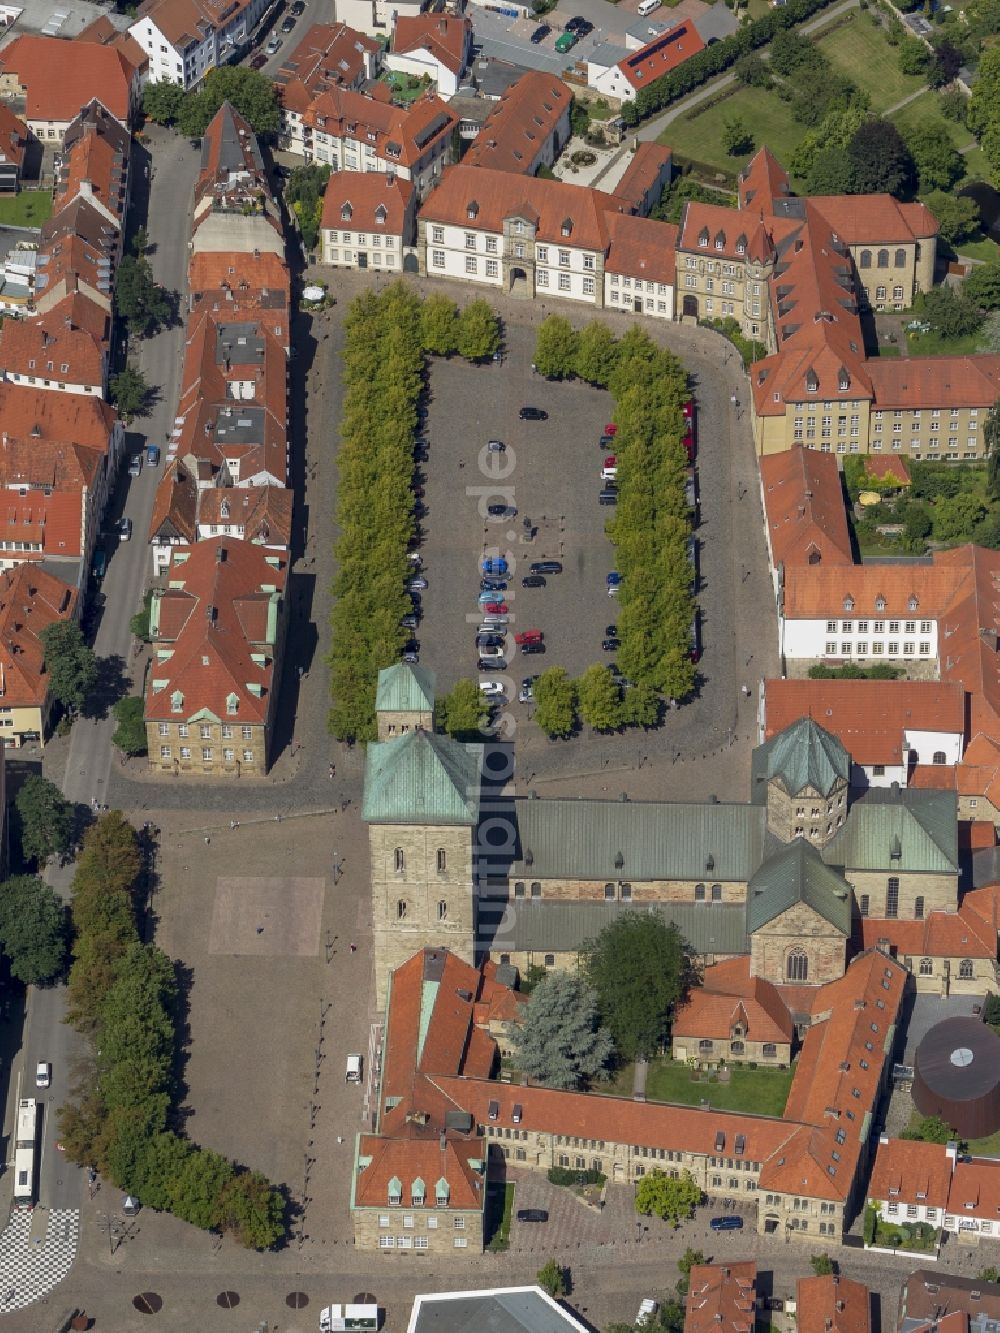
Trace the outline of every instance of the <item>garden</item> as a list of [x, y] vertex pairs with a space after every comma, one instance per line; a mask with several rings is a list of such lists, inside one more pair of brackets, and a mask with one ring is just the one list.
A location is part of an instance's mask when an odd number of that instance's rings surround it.
[[[733, 1065], [716, 1071], [698, 1071], [685, 1063], [662, 1057], [649, 1061], [646, 1084], [646, 1099], [650, 1101], [697, 1105], [706, 1100], [715, 1109], [758, 1115], [783, 1116], [794, 1072], [793, 1067], [779, 1068]], [[613, 1089], [616, 1095], [631, 1095], [635, 1066], [627, 1064], [617, 1072]]]
[[865, 1211], [864, 1236], [866, 1246], [913, 1253], [934, 1254], [938, 1248], [940, 1231], [926, 1222], [887, 1221], [882, 1219], [872, 1205], [868, 1204]]

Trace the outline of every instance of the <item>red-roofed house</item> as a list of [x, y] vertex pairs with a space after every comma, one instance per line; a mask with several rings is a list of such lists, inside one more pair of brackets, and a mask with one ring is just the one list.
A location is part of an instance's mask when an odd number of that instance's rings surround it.
[[708, 1068], [724, 1064], [752, 1062], [772, 1066], [786, 1066], [791, 1063], [794, 1023], [776, 987], [762, 978], [750, 976], [750, 958], [743, 957], [719, 963], [705, 969], [701, 986], [690, 988], [683, 1002], [677, 1006], [671, 1026], [672, 1058]]
[[281, 104], [281, 148], [304, 156], [303, 117], [314, 99], [329, 88], [340, 87], [360, 91], [379, 71], [381, 60], [381, 46], [376, 40], [340, 23], [314, 24], [308, 28], [274, 77]]
[[963, 902], [958, 911], [930, 910], [924, 919], [901, 921], [896, 918], [863, 917], [855, 921], [855, 943], [862, 948], [877, 948], [899, 959], [912, 974], [917, 992], [939, 995], [957, 994], [980, 995], [997, 984], [997, 929], [995, 924], [984, 921], [981, 915]]
[[756, 1279], [757, 1267], [754, 1261], [696, 1265], [691, 1267], [685, 1309], [684, 1333], [754, 1333], [757, 1311]]
[[0, 103], [0, 191], [14, 191], [18, 189], [20, 174], [27, 144], [28, 128], [25, 122], [13, 112], [6, 103]]
[[6, 744], [18, 747], [27, 740], [35, 740], [44, 745], [51, 704], [41, 633], [52, 624], [73, 618], [77, 603], [77, 592], [60, 579], [41, 569], [26, 564], [0, 574], [0, 737]]
[[150, 82], [165, 81], [176, 83], [188, 90], [200, 83], [212, 68], [225, 63], [248, 40], [267, 7], [267, 0], [233, 0], [224, 6], [215, 4], [210, 0], [142, 0], [136, 18], [129, 31], [149, 60], [148, 75]]
[[478, 135], [463, 159], [465, 165], [529, 176], [534, 176], [542, 165], [550, 166], [570, 137], [571, 90], [558, 77], [539, 71], [527, 71], [503, 93], [487, 117]]
[[967, 1243], [975, 1237], [976, 1242], [983, 1237], [994, 1240], [1000, 1237], [1000, 1161], [994, 1158], [963, 1156], [954, 1166], [944, 1223], [944, 1230], [961, 1237]]
[[591, 58], [588, 62], [588, 86], [604, 96], [614, 98], [621, 102], [634, 101], [639, 91], [660, 77], [671, 72], [706, 46], [692, 22], [682, 21], [656, 37], [636, 51], [632, 51], [612, 65], [604, 65]]
[[276, 553], [233, 538], [218, 538], [187, 547], [174, 547], [163, 587], [154, 587], [150, 618], [153, 664], [150, 671], [144, 711], [150, 767], [154, 772], [211, 776], [264, 776], [268, 769], [270, 738], [276, 710], [285, 624], [285, 587], [288, 563]]
[[871, 1300], [868, 1286], [836, 1274], [799, 1278], [796, 1290], [796, 1333], [871, 1333]]
[[832, 455], [804, 449], [799, 444], [786, 452], [760, 458], [760, 482], [769, 559], [776, 592], [780, 583], [780, 568], [801, 565], [815, 567], [822, 564], [848, 566], [854, 563], [840, 474], [836, 459]]
[[61, 142], [68, 127], [84, 108], [96, 97], [121, 124], [128, 128], [141, 96], [141, 74], [119, 48], [93, 42], [73, 41], [37, 34], [25, 34], [17, 37], [0, 52], [0, 95], [22, 119], [35, 137], [46, 143]]
[[659, 201], [663, 190], [670, 182], [672, 174], [672, 154], [670, 148], [650, 141], [637, 144], [629, 159], [625, 172], [615, 187], [615, 192], [618, 197], [628, 201], [634, 213], [645, 218]]
[[419, 77], [427, 76], [436, 87], [438, 95], [446, 101], [457, 94], [462, 77], [470, 61], [473, 29], [470, 18], [427, 12], [417, 16], [397, 18], [393, 31], [390, 51], [386, 54], [385, 63], [389, 69]]
[[337, 172], [330, 176], [324, 196], [321, 224], [322, 258], [324, 263], [346, 268], [371, 268], [397, 273], [403, 272], [403, 250], [412, 246], [415, 238], [416, 193], [411, 181], [382, 172]]
[[107, 389], [108, 355], [108, 313], [80, 293], [67, 297], [34, 320], [6, 320], [0, 330], [0, 376], [15, 384], [72, 394], [85, 394], [103, 398]]
[[958, 1155], [958, 1143], [941, 1144], [888, 1138], [884, 1133], [880, 1138], [868, 1188], [868, 1197], [883, 1221], [890, 1223], [897, 1222], [926, 1223], [938, 1228], [942, 1227]]

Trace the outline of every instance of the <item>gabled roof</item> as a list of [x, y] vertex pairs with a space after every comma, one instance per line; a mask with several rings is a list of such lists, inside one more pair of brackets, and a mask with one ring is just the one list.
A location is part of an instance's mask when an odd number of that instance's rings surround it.
[[468, 18], [427, 12], [411, 17], [397, 17], [391, 43], [393, 52], [401, 53], [424, 49], [442, 65], [458, 77], [464, 70], [472, 32], [472, 23]]
[[850, 757], [837, 737], [809, 717], [801, 717], [758, 748], [754, 761], [763, 768], [768, 781], [779, 780], [791, 796], [809, 789], [827, 798], [838, 784], [850, 780]]
[[676, 225], [640, 216], [610, 211], [605, 216], [609, 246], [604, 271], [624, 275], [673, 287], [676, 277], [676, 260], [675, 249], [677, 230]]
[[896, 1139], [882, 1137], [879, 1142], [867, 1193], [868, 1197], [881, 1203], [896, 1201], [905, 1205], [920, 1205], [931, 1208], [944, 1209], [947, 1205], [954, 1163], [944, 1144]]
[[839, 469], [836, 456], [794, 445], [790, 450], [762, 457], [759, 461], [766, 523], [774, 565], [853, 565], [853, 556]]
[[618, 68], [631, 87], [637, 90], [647, 86], [656, 79], [676, 68], [689, 58], [705, 48], [705, 44], [693, 23], [685, 21], [674, 25], [664, 33], [657, 36], [637, 51], [631, 52], [618, 63]]
[[824, 861], [855, 871], [881, 871], [891, 874], [931, 872], [955, 874], [959, 868], [957, 833], [957, 800], [954, 792], [870, 787], [853, 802], [847, 819], [823, 850]]
[[[476, 1141], [446, 1140], [443, 1144], [436, 1140], [393, 1139], [375, 1135], [359, 1135], [352, 1196], [355, 1207], [388, 1208], [391, 1182], [398, 1182], [402, 1189], [400, 1199], [408, 1209], [433, 1211], [437, 1206], [437, 1186], [443, 1184], [450, 1210], [482, 1211], [486, 1199], [485, 1174], [482, 1158], [485, 1146]], [[415, 1181], [424, 1187], [419, 1193], [414, 1190]]]
[[6, 103], [0, 103], [0, 161], [11, 163], [21, 168], [27, 143], [28, 130], [24, 121], [14, 113]]
[[[24, 495], [7, 488], [0, 490], [0, 539], [8, 559], [31, 560], [78, 558], [83, 554], [84, 531], [88, 508], [83, 488], [52, 491], [33, 490]], [[36, 550], [26, 550], [28, 545], [36, 546]]]
[[84, 295], [77, 293], [66, 297], [45, 313], [30, 320], [6, 319], [0, 329], [0, 373], [31, 376], [52, 381], [99, 386], [103, 384], [108, 322], [107, 313]]
[[61, 580], [31, 564], [21, 564], [0, 574], [0, 700], [6, 709], [44, 705], [48, 690], [48, 677], [44, 665], [44, 650], [39, 636], [51, 624], [72, 618], [77, 598], [77, 592]]
[[[625, 171], [615, 187], [615, 192], [618, 197], [629, 201], [634, 211], [639, 212], [640, 206], [656, 183], [665, 174], [669, 181], [671, 170], [672, 152], [669, 147], [650, 141], [640, 142], [630, 155]], [[676, 230], [670, 248], [676, 247]]]
[[433, 93], [426, 94], [404, 109], [367, 94], [341, 87], [333, 87], [314, 98], [304, 116], [304, 123], [317, 131], [335, 138], [346, 138], [362, 142], [380, 158], [391, 164], [414, 168], [418, 161], [449, 137], [457, 121], [443, 101]]
[[751, 977], [749, 956], [716, 964], [704, 970], [701, 986], [691, 988], [681, 1004], [676, 1007], [670, 1028], [673, 1036], [729, 1040], [733, 1026], [738, 1022], [744, 1028], [747, 1040], [753, 1042], [791, 1043], [794, 1035], [794, 1024], [776, 988], [763, 978]]
[[793, 842], [770, 857], [749, 880], [747, 906], [747, 928], [750, 935], [800, 902], [805, 903], [846, 937], [851, 929], [851, 889], [842, 877], [822, 861], [819, 851], [803, 838], [796, 838]]
[[848, 245], [908, 243], [938, 235], [938, 222], [923, 202], [902, 203], [887, 193], [859, 195], [812, 196], [813, 203], [840, 238]]
[[134, 67], [119, 49], [93, 42], [73, 41], [37, 34], [22, 34], [0, 50], [0, 73], [15, 75], [25, 90], [25, 119], [32, 121], [70, 122], [95, 97], [95, 90], [100, 90], [99, 99], [118, 120], [126, 124], [129, 118]]
[[684, 1333], [753, 1333], [756, 1319], [756, 1262], [744, 1261], [736, 1263], [700, 1264], [691, 1267], [685, 1310]]
[[873, 358], [867, 363], [873, 394], [873, 408], [878, 409], [916, 409], [948, 407], [990, 407], [1000, 395], [1000, 355], [980, 355], [900, 358]]
[[864, 948], [895, 949], [899, 955], [911, 958], [979, 958], [996, 960], [997, 954], [997, 925], [988, 923], [967, 901], [974, 894], [968, 894], [958, 912], [930, 911], [922, 921], [905, 921], [865, 917], [858, 921]]
[[111, 435], [118, 421], [114, 409], [107, 403], [94, 396], [58, 393], [0, 381], [0, 428], [4, 437], [72, 443], [107, 454]]
[[240, 11], [248, 8], [251, 0], [231, 0], [224, 9], [217, 6], [210, 0], [142, 0], [137, 13], [138, 19], [149, 18], [174, 47], [181, 50], [193, 41], [202, 42], [207, 34], [218, 29], [223, 21], [228, 25], [232, 24]]
[[474, 825], [478, 819], [483, 746], [465, 745], [446, 737], [418, 728], [393, 739], [368, 746], [362, 814], [366, 822]]
[[837, 1274], [798, 1278], [796, 1300], [796, 1326], [799, 1333], [869, 1333], [871, 1326], [871, 1300], [868, 1286]]
[[770, 149], [763, 145], [752, 157], [738, 179], [740, 209], [748, 209], [752, 204], [761, 215], [774, 213], [776, 200], [786, 198], [791, 194], [790, 178]]
[[533, 70], [526, 72], [501, 95], [466, 154], [464, 166], [520, 174], [530, 173], [544, 145], [567, 113], [572, 99], [571, 90], [556, 75]]
[[[224, 528], [248, 542], [285, 549], [290, 545], [294, 495], [290, 489], [274, 485], [234, 487], [210, 486], [196, 490], [198, 532], [208, 528]], [[209, 532], [205, 536], [216, 535]]]
[[302, 114], [313, 98], [330, 87], [341, 85], [352, 87], [364, 79], [368, 65], [379, 52], [379, 42], [339, 22], [331, 24], [312, 24], [286, 58], [274, 78], [284, 109]]
[[178, 459], [168, 464], [157, 486], [150, 522], [149, 541], [163, 540], [170, 542], [178, 540], [189, 543], [195, 541], [197, 533], [196, 517], [197, 503], [197, 490], [195, 480], [189, 468]]
[[435, 673], [427, 668], [400, 663], [379, 671], [375, 707], [377, 712], [417, 712], [433, 710], [435, 695]]
[[414, 194], [413, 182], [391, 173], [377, 172], [345, 172], [331, 173], [324, 195], [321, 225], [323, 229], [338, 230], [345, 226], [361, 231], [400, 237], [408, 230], [407, 221], [412, 218], [410, 207]]

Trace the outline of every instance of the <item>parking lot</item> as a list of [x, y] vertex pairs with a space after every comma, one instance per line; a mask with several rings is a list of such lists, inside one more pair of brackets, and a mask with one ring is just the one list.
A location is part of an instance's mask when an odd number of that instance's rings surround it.
[[[439, 689], [449, 689], [459, 677], [477, 675], [476, 627], [479, 623], [480, 562], [484, 555], [499, 554], [511, 565], [507, 593], [511, 631], [542, 630], [546, 652], [524, 656], [509, 642], [508, 673], [517, 683], [526, 675], [559, 665], [575, 676], [593, 663], [612, 660], [600, 647], [607, 625], [616, 620], [617, 602], [607, 594], [606, 577], [614, 567], [614, 551], [603, 530], [611, 509], [598, 505], [604, 451], [598, 446], [603, 427], [611, 418], [613, 403], [608, 393], [577, 382], [549, 383], [531, 371], [534, 329], [509, 328], [504, 365], [477, 367], [458, 360], [431, 363], [431, 395], [426, 433], [430, 453], [425, 465], [424, 573], [430, 586], [422, 594], [423, 617], [418, 632], [421, 662], [436, 671]], [[563, 572], [547, 576], [545, 587], [522, 589], [521, 580], [532, 561], [560, 561]], [[522, 405], [536, 405], [550, 412], [548, 421], [520, 421], [518, 413]], [[517, 510], [503, 521], [485, 515], [488, 505], [503, 503]], [[488, 440], [499, 439], [507, 446], [504, 454], [484, 453]], [[532, 541], [524, 540], [526, 519], [536, 534]]]

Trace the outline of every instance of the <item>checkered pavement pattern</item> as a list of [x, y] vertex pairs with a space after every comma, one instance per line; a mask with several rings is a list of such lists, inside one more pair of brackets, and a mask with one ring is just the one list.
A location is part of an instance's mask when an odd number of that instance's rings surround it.
[[28, 1210], [12, 1210], [8, 1225], [0, 1236], [0, 1314], [27, 1307], [47, 1294], [66, 1277], [74, 1261], [78, 1242], [80, 1214], [77, 1209], [51, 1209], [49, 1215], [44, 1240], [31, 1240], [32, 1213]]

